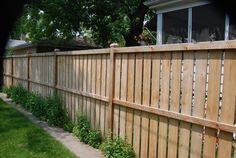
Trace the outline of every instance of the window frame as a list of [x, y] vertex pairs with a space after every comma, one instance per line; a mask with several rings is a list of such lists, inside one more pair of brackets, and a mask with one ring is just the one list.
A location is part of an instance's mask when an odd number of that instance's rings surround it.
[[[157, 29], [156, 44], [158, 45], [162, 45], [163, 43], [162, 39], [163, 31], [163, 13], [168, 13], [166, 12], [156, 12], [157, 20]], [[188, 9], [188, 42], [186, 43], [192, 43], [192, 8], [194, 7], [190, 7], [186, 9]], [[225, 14], [225, 36], [224, 40], [229, 40], [229, 32], [230, 20], [230, 16], [227, 14]], [[198, 4], [200, 5], [194, 6], [195, 7], [205, 5], [207, 4], [200, 4], [202, 5]], [[168, 10], [168, 12], [177, 11], [173, 9], [174, 10]]]

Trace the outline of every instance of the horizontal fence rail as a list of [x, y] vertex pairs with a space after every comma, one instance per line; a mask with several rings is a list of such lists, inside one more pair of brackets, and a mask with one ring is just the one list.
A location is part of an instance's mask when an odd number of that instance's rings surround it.
[[189, 157], [231, 157], [234, 151], [233, 133], [236, 133], [235, 120], [236, 90], [236, 41], [221, 41], [219, 42], [208, 42], [193, 44], [174, 44], [157, 46], [131, 47], [119, 48], [114, 45], [107, 49], [102, 49], [47, 53], [9, 56], [4, 59], [4, 82], [6, 86], [21, 84], [30, 91], [38, 92], [44, 96], [51, 95], [56, 91], [62, 98], [64, 107], [68, 112], [68, 116], [72, 121], [76, 121], [77, 115], [85, 115], [91, 124], [92, 128], [100, 129], [104, 137], [111, 132], [113, 136], [125, 138], [133, 147], [137, 156], [143, 158], [147, 157], [170, 158], [178, 157], [182, 158]]

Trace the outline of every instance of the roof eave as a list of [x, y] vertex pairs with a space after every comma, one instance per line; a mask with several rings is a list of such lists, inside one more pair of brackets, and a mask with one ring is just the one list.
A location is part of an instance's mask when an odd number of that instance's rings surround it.
[[183, 9], [197, 6], [204, 5], [210, 3], [210, 0], [156, 0], [152, 1], [148, 1], [143, 4], [147, 6], [151, 9], [154, 10], [158, 13], [163, 13], [171, 11]]

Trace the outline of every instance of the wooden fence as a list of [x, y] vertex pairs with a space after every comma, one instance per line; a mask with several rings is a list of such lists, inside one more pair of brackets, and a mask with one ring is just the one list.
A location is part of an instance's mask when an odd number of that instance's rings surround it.
[[30, 91], [36, 91], [45, 96], [51, 94], [56, 90], [61, 95], [65, 107], [72, 121], [76, 121], [76, 114], [84, 114], [90, 120], [92, 128], [99, 128], [104, 137], [110, 130], [114, 136], [126, 137], [128, 142], [134, 147], [137, 157], [162, 158], [189, 158], [201, 157], [208, 158], [230, 158], [234, 151], [232, 133], [236, 132], [234, 124], [236, 99], [236, 41], [189, 44], [180, 44], [140, 47], [131, 47], [123, 48], [113, 47], [106, 49], [60, 52], [5, 57], [4, 62], [4, 79], [5, 85], [9, 85], [21, 83]]

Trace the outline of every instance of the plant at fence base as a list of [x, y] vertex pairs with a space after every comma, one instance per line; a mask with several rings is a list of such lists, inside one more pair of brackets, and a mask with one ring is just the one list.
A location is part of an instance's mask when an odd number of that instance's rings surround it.
[[25, 103], [21, 105], [26, 109], [26, 110], [32, 112], [34, 107], [37, 106], [37, 102], [36, 101], [38, 100], [34, 99], [37, 97], [37, 94], [32, 93], [28, 93], [27, 99]]
[[77, 136], [80, 140], [81, 141], [90, 145], [96, 148], [98, 148], [101, 143], [102, 138], [100, 130], [94, 129], [96, 130], [92, 130], [90, 127], [90, 125], [85, 116], [79, 116], [77, 120], [77, 122], [74, 128], [73, 127], [73, 132], [75, 136]]
[[88, 136], [87, 135], [88, 144], [95, 148], [99, 148], [99, 147], [101, 143], [102, 138], [101, 133], [101, 131], [97, 129], [93, 130], [90, 130]]
[[74, 135], [78, 137], [80, 140], [81, 141], [87, 143], [88, 143], [87, 140], [87, 138], [90, 128], [89, 122], [87, 120], [85, 116], [79, 116], [77, 120], [77, 122], [73, 129], [73, 131]]
[[66, 130], [68, 131], [72, 131], [73, 125], [68, 118], [65, 111], [63, 110], [61, 101], [57, 95], [55, 95], [49, 96], [45, 98], [39, 94], [37, 93], [28, 92], [23, 86], [19, 85], [15, 86], [5, 87], [3, 90], [7, 95], [8, 96], [12, 98], [12, 100], [16, 102], [16, 103], [20, 103], [26, 110], [32, 112], [32, 114], [40, 119], [45, 121], [49, 123], [51, 125], [62, 127]]
[[66, 122], [70, 120], [68, 120], [65, 112], [62, 108], [63, 105], [62, 104], [61, 100], [58, 96], [54, 94], [53, 96], [50, 96], [46, 98], [46, 105], [45, 107], [47, 108], [46, 113], [46, 119], [47, 121], [50, 125], [61, 126], [62, 128], [63, 124], [68, 123]]
[[119, 137], [117, 137], [112, 139], [109, 137], [104, 141], [105, 142], [101, 144], [100, 148], [101, 150], [107, 158], [135, 158], [135, 154], [133, 149], [131, 145], [126, 142], [127, 141]]
[[11, 97], [12, 89], [15, 87], [11, 86], [7, 87], [8, 86], [5, 86], [2, 88], [2, 92], [6, 94], [8, 99], [9, 98]]
[[17, 85], [19, 86], [10, 86], [9, 88], [5, 88], [4, 92], [5, 90], [8, 97], [9, 96], [11, 99], [12, 97], [12, 100], [18, 104], [18, 103], [22, 104], [26, 102], [27, 98], [27, 94], [28, 94], [27, 90], [25, 90], [25, 88], [21, 85]]
[[35, 94], [35, 96], [33, 98], [33, 102], [31, 102], [35, 105], [32, 105], [32, 111], [33, 115], [37, 117], [42, 120], [46, 121], [46, 109], [47, 111], [46, 105], [46, 101], [41, 95], [37, 94]]

